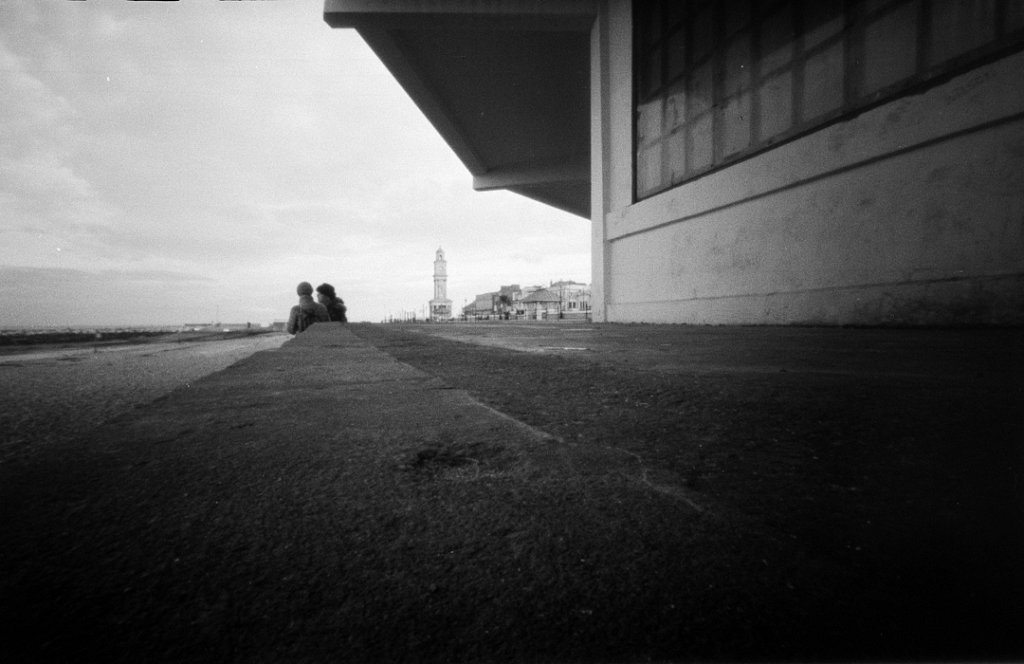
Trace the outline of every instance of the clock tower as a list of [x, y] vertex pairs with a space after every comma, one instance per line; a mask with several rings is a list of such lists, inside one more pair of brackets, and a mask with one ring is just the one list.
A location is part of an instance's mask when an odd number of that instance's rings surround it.
[[439, 247], [435, 255], [433, 280], [434, 284], [434, 295], [430, 302], [430, 321], [446, 321], [452, 319], [452, 301], [447, 298], [446, 287], [447, 276], [445, 255], [443, 249]]

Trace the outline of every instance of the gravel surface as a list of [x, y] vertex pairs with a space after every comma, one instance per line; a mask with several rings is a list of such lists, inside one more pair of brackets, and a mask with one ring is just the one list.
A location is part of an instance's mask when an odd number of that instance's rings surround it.
[[30, 455], [38, 446], [62, 442], [83, 434], [115, 416], [226, 367], [260, 350], [276, 348], [291, 337], [283, 334], [263, 334], [243, 338], [202, 341], [167, 342], [97, 347], [39, 349], [0, 356], [0, 463], [18, 456]]

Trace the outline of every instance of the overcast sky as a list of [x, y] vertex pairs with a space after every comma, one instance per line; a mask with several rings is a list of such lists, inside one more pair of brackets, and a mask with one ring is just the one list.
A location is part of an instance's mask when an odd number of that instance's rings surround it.
[[354, 320], [378, 321], [403, 311], [422, 311], [431, 296], [434, 251], [441, 245], [448, 255], [448, 294], [457, 309], [476, 295], [514, 282], [524, 286], [564, 278], [590, 282], [589, 222], [508, 192], [473, 192], [471, 176], [354, 30], [332, 30], [322, 20], [322, 0], [134, 2], [122, 0], [0, 0], [0, 326], [157, 325], [207, 321], [268, 323], [286, 318], [299, 281], [334, 283]]

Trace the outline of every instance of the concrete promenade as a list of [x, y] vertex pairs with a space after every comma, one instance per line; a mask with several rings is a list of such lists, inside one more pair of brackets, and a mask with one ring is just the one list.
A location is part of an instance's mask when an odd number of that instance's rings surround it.
[[0, 661], [319, 662], [364, 661], [991, 661], [1024, 659], [1024, 496], [1024, 333], [1019, 330], [885, 330], [494, 323], [490, 324], [395, 326], [319, 324], [275, 350], [263, 351], [64, 443], [0, 464], [0, 625]]

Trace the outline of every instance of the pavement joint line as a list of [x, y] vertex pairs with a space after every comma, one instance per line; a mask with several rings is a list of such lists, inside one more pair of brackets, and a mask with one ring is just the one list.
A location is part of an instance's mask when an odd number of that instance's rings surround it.
[[636, 459], [641, 468], [641, 474], [640, 481], [654, 491], [679, 500], [683, 502], [699, 513], [703, 513], [707, 510], [695, 502], [686, 495], [685, 491], [677, 487], [662, 485], [650, 481], [648, 474], [648, 469], [642, 457], [634, 453], [624, 449], [610, 446], [605, 446], [606, 449], [617, 451], [630, 456]]
[[[474, 404], [486, 411], [508, 421], [518, 428], [527, 432], [532, 436], [545, 442], [565, 444], [566, 442], [562, 437], [551, 434], [490, 406], [478, 400], [465, 390], [459, 390]], [[450, 389], [458, 389], [456, 388], [447, 388]]]

